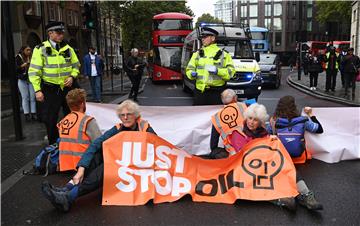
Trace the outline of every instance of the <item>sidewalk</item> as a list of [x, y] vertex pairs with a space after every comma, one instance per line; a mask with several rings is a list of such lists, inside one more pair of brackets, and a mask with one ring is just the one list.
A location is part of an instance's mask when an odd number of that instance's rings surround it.
[[355, 96], [354, 100], [351, 97], [351, 87], [349, 90], [349, 97], [347, 98], [344, 97], [345, 92], [343, 87], [342, 89], [341, 78], [340, 73], [338, 73], [337, 78], [335, 92], [331, 91], [327, 93], [325, 91], [325, 85], [326, 73], [324, 72], [319, 74], [318, 78], [318, 82], [317, 91], [310, 90], [310, 80], [309, 75], [304, 75], [302, 71], [301, 80], [298, 80], [297, 70], [292, 71], [287, 78], [287, 83], [291, 86], [309, 95], [322, 99], [339, 103], [345, 104], [351, 106], [355, 106], [360, 107], [360, 84], [358, 81], [356, 85]]
[[[1, 138], [1, 175], [2, 189], [5, 189], [22, 177], [22, 173], [23, 169], [27, 170], [31, 168], [34, 159], [41, 149], [43, 147], [47, 145], [47, 141], [43, 140], [46, 133], [45, 124], [38, 122], [26, 122], [22, 113], [21, 117], [24, 139], [20, 141], [15, 141], [14, 124], [12, 114], [10, 94], [6, 101], [10, 101], [10, 109], [3, 109], [3, 96], [4, 94], [2, 89], [2, 97]], [[113, 90], [111, 84], [111, 77], [104, 76], [103, 81], [103, 93], [102, 95], [103, 103], [112, 103], [117, 104], [128, 98], [127, 97], [131, 87], [131, 83], [125, 74], [123, 78], [123, 88], [121, 88], [121, 79], [120, 75], [113, 76]], [[89, 81], [85, 78], [79, 78], [79, 85], [87, 91], [88, 97], [88, 101], [91, 102], [91, 89]], [[144, 85], [147, 77], [143, 75], [143, 79], [141, 83], [139, 93], [143, 92]], [[59, 119], [63, 116], [60, 114]]]

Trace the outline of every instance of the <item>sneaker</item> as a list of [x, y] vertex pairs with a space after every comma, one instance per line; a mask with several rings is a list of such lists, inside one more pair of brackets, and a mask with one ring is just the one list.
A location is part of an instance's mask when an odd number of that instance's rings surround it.
[[31, 121], [31, 117], [30, 114], [25, 114], [25, 120], [26, 122], [30, 122]]
[[45, 197], [46, 198], [50, 201], [55, 208], [64, 212], [68, 212], [70, 210], [72, 203], [70, 200], [69, 193], [69, 191], [56, 191], [56, 190], [52, 188], [52, 186], [49, 182], [45, 181], [42, 185], [42, 192]]
[[293, 197], [290, 197], [286, 198], [282, 198], [269, 201], [273, 204], [282, 208], [285, 208], [291, 211], [295, 212], [296, 210], [296, 203], [294, 198]]
[[32, 113], [31, 116], [32, 121], [37, 121], [38, 119], [36, 113]]
[[313, 90], [316, 91], [318, 89], [315, 87], [313, 87]]
[[323, 206], [316, 200], [312, 191], [309, 191], [309, 192], [305, 194], [301, 194], [296, 197], [300, 205], [304, 206], [305, 207], [310, 210], [322, 210], [323, 208]]

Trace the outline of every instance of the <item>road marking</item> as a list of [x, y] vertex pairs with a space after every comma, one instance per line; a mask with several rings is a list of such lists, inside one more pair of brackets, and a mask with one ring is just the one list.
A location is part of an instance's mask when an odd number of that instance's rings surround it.
[[165, 89], [170, 90], [177, 89], [177, 85], [175, 84], [174, 83], [172, 87], [168, 87]]

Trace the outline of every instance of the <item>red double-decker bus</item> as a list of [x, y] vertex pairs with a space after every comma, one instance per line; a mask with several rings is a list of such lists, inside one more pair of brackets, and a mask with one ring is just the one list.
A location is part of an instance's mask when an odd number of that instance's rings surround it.
[[164, 13], [153, 16], [153, 25], [152, 40], [153, 52], [152, 69], [150, 75], [153, 81], [166, 80], [182, 80], [181, 69], [181, 64], [182, 48], [184, 41], [185, 37], [193, 30], [192, 23], [192, 18], [184, 13]]

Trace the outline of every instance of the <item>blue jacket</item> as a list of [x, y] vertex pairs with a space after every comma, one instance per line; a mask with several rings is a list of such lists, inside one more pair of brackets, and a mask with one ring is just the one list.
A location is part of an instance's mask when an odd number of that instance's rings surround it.
[[[90, 77], [91, 75], [91, 59], [89, 54], [88, 54], [84, 56], [83, 63], [84, 64], [83, 69], [83, 74]], [[98, 55], [95, 55], [95, 61], [97, 73], [100, 77], [102, 75], [104, 66], [103, 61]]]

